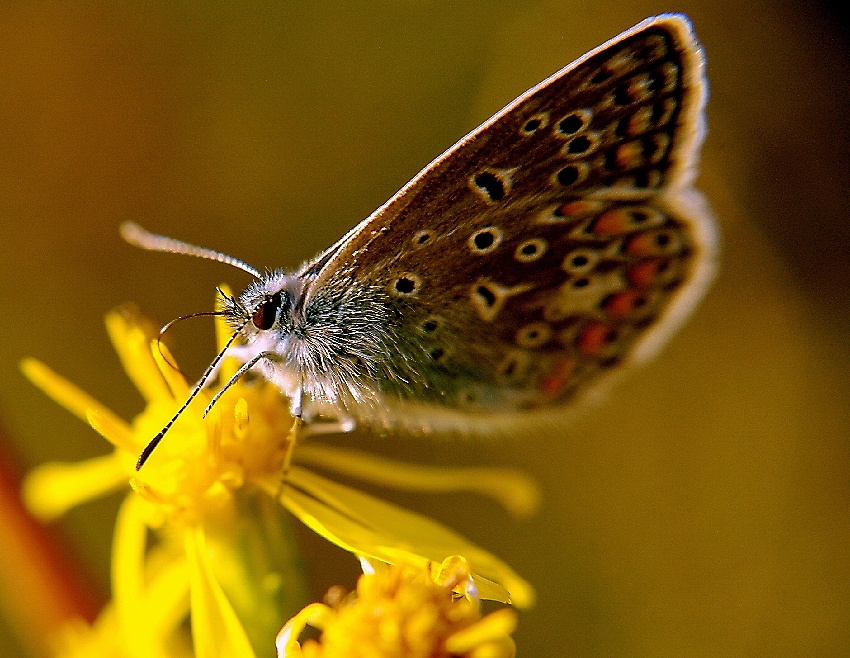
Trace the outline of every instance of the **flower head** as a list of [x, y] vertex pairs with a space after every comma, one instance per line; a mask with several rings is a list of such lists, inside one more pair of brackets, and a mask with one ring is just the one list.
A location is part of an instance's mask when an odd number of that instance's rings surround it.
[[[516, 615], [511, 609], [502, 609], [482, 617], [468, 562], [460, 556], [451, 556], [438, 565], [431, 564], [423, 568], [404, 564], [374, 569], [368, 562], [355, 591], [346, 597], [333, 590], [328, 595], [329, 603], [309, 605], [284, 626], [277, 638], [278, 658], [404, 658], [471, 657], [514, 658], [515, 646], [511, 636], [516, 624]], [[307, 624], [322, 630], [320, 639], [299, 644], [298, 637]]]

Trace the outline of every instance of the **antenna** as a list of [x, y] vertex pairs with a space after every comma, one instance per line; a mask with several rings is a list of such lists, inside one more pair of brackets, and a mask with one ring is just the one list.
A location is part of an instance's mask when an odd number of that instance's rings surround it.
[[140, 470], [152, 453], [175, 422], [201, 390], [224, 355], [239, 334], [241, 330], [250, 319], [246, 319], [244, 323], [236, 329], [220, 352], [215, 357], [209, 365], [197, 383], [184, 403], [176, 413], [156, 436], [151, 439], [142, 451], [136, 463], [136, 471]]
[[165, 355], [162, 350], [162, 339], [169, 329], [178, 322], [188, 319], [198, 317], [219, 316], [225, 313], [222, 311], [205, 311], [203, 312], [197, 312], [175, 318], [168, 322], [160, 329], [156, 340], [157, 344], [157, 348], [160, 354], [169, 365], [176, 371], [181, 372], [180, 368]]
[[238, 268], [252, 275], [257, 279], [262, 279], [261, 273], [255, 268], [236, 258], [214, 250], [197, 246], [165, 236], [150, 233], [133, 222], [128, 221], [121, 223], [120, 230], [121, 236], [130, 244], [149, 251], [156, 251], [188, 255], [219, 262]]

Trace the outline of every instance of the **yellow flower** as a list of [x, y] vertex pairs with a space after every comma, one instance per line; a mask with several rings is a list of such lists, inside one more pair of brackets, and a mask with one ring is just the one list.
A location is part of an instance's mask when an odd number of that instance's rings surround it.
[[[115, 625], [124, 639], [124, 656], [164, 655], [179, 624], [153, 624], [145, 611], [172, 605], [171, 619], [181, 620], [191, 611], [192, 637], [197, 657], [249, 657], [280, 622], [281, 598], [291, 606], [298, 597], [290, 539], [284, 531], [273, 537], [277, 523], [268, 520], [275, 500], [309, 527], [342, 548], [370, 560], [423, 566], [457, 553], [467, 557], [481, 597], [528, 606], [533, 602], [533, 589], [504, 563], [437, 522], [315, 474], [306, 464], [376, 482], [424, 491], [474, 490], [500, 499], [514, 514], [527, 514], [536, 506], [537, 490], [531, 482], [513, 471], [489, 469], [435, 469], [394, 463], [353, 452], [307, 444], [292, 452], [293, 423], [286, 398], [270, 383], [239, 381], [223, 394], [206, 418], [201, 413], [218, 388], [204, 389], [180, 416], [141, 471], [134, 470], [138, 454], [187, 398], [191, 387], [171, 365], [173, 358], [145, 330], [143, 322], [127, 309], [108, 314], [106, 325], [124, 368], [145, 399], [146, 407], [130, 424], [36, 360], [24, 360], [22, 371], [54, 400], [91, 425], [115, 447], [111, 454], [76, 464], [46, 464], [33, 471], [25, 483], [24, 498], [30, 510], [47, 520], [88, 499], [131, 485], [133, 490], [123, 504], [115, 528], [112, 568]], [[239, 366], [230, 359], [223, 360], [219, 381], [227, 381]], [[226, 342], [229, 330], [222, 320], [217, 323], [219, 344]], [[148, 530], [156, 529], [158, 542], [153, 550], [147, 545]], [[266, 538], [259, 548], [254, 538], [260, 535]]]
[[[375, 569], [367, 562], [364, 575], [359, 579], [355, 593], [346, 597], [332, 590], [329, 594], [330, 605], [315, 603], [306, 607], [286, 624], [277, 637], [278, 658], [432, 658], [452, 656], [474, 658], [513, 658], [516, 649], [511, 635], [516, 625], [516, 615], [511, 609], [501, 609], [482, 618], [468, 562], [460, 556], [451, 556], [438, 565], [430, 564], [425, 569], [405, 564]], [[302, 647], [297, 638], [308, 624], [322, 630], [320, 640], [307, 640]]]

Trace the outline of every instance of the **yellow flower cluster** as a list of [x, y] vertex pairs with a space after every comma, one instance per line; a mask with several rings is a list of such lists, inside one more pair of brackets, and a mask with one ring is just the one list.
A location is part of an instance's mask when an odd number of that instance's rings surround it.
[[[440, 657], [487, 658], [514, 658], [515, 646], [511, 636], [516, 624], [516, 615], [512, 610], [504, 608], [482, 617], [468, 562], [460, 556], [451, 556], [438, 565], [423, 569], [402, 564], [390, 567], [381, 564], [376, 570], [367, 563], [367, 572], [359, 579], [356, 592], [343, 598], [337, 594], [329, 604], [311, 604], [287, 623], [277, 637], [278, 658], [436, 658]], [[298, 637], [307, 624], [323, 630], [319, 640], [308, 640], [302, 645], [298, 643]]]

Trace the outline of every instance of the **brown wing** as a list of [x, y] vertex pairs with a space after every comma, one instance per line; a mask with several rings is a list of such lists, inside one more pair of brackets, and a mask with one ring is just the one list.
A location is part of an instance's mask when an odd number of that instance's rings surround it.
[[698, 194], [688, 188], [702, 137], [705, 88], [702, 53], [684, 16], [666, 15], [646, 20], [535, 86], [442, 155], [335, 247], [319, 272], [308, 296], [351, 285], [387, 292], [388, 303], [396, 303], [391, 334], [406, 338], [386, 354], [392, 381], [411, 384], [413, 394], [384, 381], [383, 392], [395, 397], [478, 410], [531, 408], [566, 402], [616, 366], [644, 357], [674, 328], [694, 304], [710, 278], [714, 236], [713, 223]]

